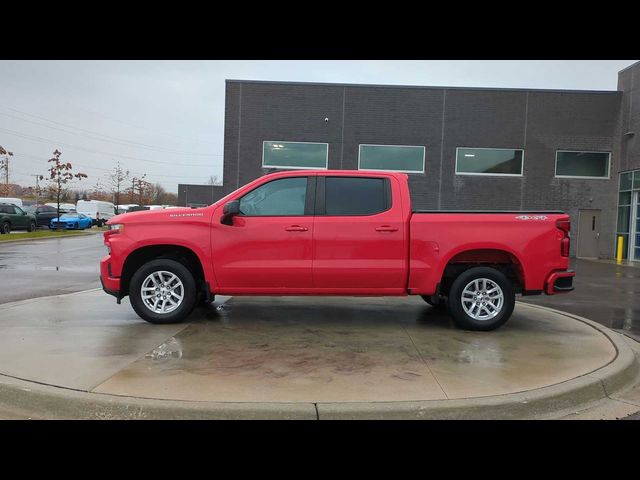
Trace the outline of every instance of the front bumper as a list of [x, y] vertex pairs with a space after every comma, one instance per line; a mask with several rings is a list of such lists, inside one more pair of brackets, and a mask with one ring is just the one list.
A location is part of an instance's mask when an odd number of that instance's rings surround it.
[[119, 300], [123, 297], [120, 292], [120, 278], [111, 276], [111, 272], [110, 263], [111, 257], [107, 256], [101, 259], [100, 266], [100, 278], [103, 290], [107, 293], [114, 296]]
[[574, 290], [573, 281], [575, 274], [575, 270], [567, 270], [565, 271], [552, 272], [547, 279], [545, 286], [545, 294], [551, 295], [571, 292]]

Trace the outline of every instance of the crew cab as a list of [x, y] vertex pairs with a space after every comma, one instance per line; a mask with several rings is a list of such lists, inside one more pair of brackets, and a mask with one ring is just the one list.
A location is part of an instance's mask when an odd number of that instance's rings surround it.
[[152, 323], [172, 323], [184, 320], [198, 303], [210, 303], [216, 294], [289, 296], [296, 295], [387, 296], [418, 295], [434, 307], [447, 307], [457, 327], [473, 330], [493, 330], [508, 321], [515, 306], [515, 295], [554, 294], [571, 292], [574, 272], [569, 270], [570, 216], [561, 212], [446, 211], [412, 211], [407, 174], [375, 171], [301, 170], [268, 174], [253, 181], [207, 207], [135, 212], [112, 217], [103, 238], [109, 254], [100, 261], [102, 288], [120, 301], [126, 294], [138, 316]]

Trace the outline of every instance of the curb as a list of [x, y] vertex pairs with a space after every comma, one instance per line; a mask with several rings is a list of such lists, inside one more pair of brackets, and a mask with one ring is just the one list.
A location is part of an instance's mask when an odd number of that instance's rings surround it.
[[93, 393], [37, 383], [0, 374], [0, 405], [10, 411], [36, 412], [33, 418], [60, 419], [314, 419], [529, 419], [558, 418], [570, 410], [576, 410], [605, 399], [636, 382], [640, 374], [640, 366], [633, 351], [621, 335], [585, 318], [537, 305], [526, 304], [527, 306], [557, 313], [587, 324], [607, 337], [617, 351], [615, 358], [606, 365], [594, 371], [567, 381], [534, 390], [501, 395], [463, 399], [401, 402], [273, 403], [198, 402], [151, 399]]

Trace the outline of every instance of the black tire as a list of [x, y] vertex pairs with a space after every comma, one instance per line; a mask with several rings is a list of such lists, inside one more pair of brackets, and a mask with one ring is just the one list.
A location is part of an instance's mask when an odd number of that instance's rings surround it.
[[9, 234], [11, 230], [11, 227], [9, 222], [5, 222], [1, 225], [0, 230], [0, 232], [3, 234]]
[[[182, 264], [174, 260], [168, 259], [156, 259], [145, 264], [136, 271], [132, 277], [129, 288], [129, 293], [131, 304], [135, 312], [143, 319], [151, 323], [158, 324], [165, 324], [178, 323], [184, 320], [192, 312], [195, 307], [198, 295], [197, 286], [194, 278], [190, 271]], [[182, 283], [184, 291], [182, 301], [176, 309], [168, 313], [158, 313], [154, 312], [144, 304], [140, 291], [143, 281], [151, 274], [156, 271], [167, 271], [176, 275]]]
[[[511, 281], [500, 271], [490, 267], [474, 267], [463, 272], [456, 278], [451, 286], [449, 293], [448, 302], [449, 311], [456, 325], [460, 328], [468, 330], [481, 331], [488, 331], [493, 330], [501, 326], [511, 317], [515, 304], [515, 295]], [[463, 307], [462, 300], [462, 294], [467, 285], [477, 279], [487, 279], [499, 286], [503, 294], [503, 303], [499, 308], [499, 312], [493, 318], [485, 319], [477, 319], [467, 313]]]
[[421, 295], [421, 298], [427, 303], [433, 307], [437, 309], [445, 309], [446, 307], [446, 301], [442, 298], [433, 296]]
[[37, 226], [36, 226], [35, 222], [30, 222], [28, 227], [27, 230], [28, 232], [32, 232], [36, 230]]

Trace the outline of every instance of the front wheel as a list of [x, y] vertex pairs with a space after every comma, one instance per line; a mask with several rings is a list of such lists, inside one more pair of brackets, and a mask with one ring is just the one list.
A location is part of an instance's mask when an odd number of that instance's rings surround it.
[[171, 259], [158, 259], [149, 262], [138, 269], [133, 275], [130, 283], [129, 292], [131, 304], [134, 310], [142, 319], [155, 324], [163, 324], [178, 323], [184, 320], [194, 309], [197, 298], [197, 286], [192, 274], [183, 264]]
[[452, 284], [449, 293], [449, 309], [454, 321], [458, 327], [469, 330], [487, 331], [495, 329], [501, 326], [511, 317], [515, 304], [515, 294], [510, 280], [500, 271], [489, 267], [475, 267], [461, 273]]

